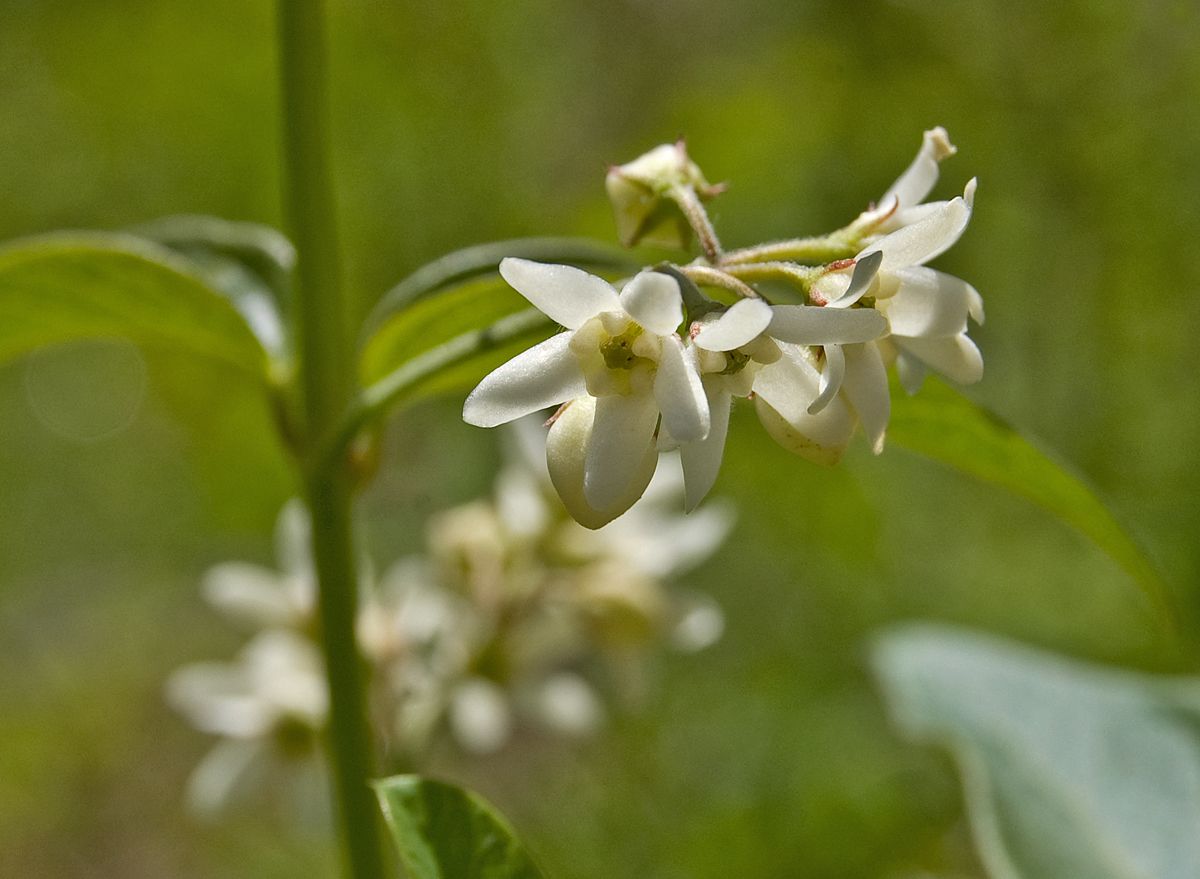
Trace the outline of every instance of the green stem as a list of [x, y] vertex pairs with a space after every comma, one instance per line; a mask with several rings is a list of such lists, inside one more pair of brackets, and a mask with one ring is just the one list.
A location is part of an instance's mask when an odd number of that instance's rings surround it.
[[716, 265], [723, 268], [739, 265], [768, 262], [794, 262], [812, 264], [822, 264], [854, 257], [861, 248], [861, 235], [850, 226], [824, 236], [793, 239], [744, 248], [726, 253]]
[[327, 455], [318, 441], [333, 431], [351, 399], [353, 387], [352, 350], [345, 329], [346, 304], [341, 288], [332, 178], [328, 153], [326, 45], [322, 0], [279, 0], [278, 12], [285, 177], [285, 210], [298, 255], [294, 290], [298, 371], [304, 426], [300, 455], [313, 525], [313, 547], [319, 590], [319, 615], [331, 694], [329, 742], [348, 877], [352, 879], [382, 879], [385, 875], [379, 812], [369, 783], [373, 775], [373, 746], [367, 711], [363, 669], [355, 641], [356, 587], [355, 557], [352, 540], [352, 490], [346, 476], [344, 454]]

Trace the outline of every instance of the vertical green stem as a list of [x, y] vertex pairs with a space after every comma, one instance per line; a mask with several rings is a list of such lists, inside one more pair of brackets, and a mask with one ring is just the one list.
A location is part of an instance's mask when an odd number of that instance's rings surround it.
[[294, 296], [298, 366], [304, 429], [302, 463], [313, 526], [313, 548], [319, 587], [319, 612], [331, 694], [329, 741], [348, 876], [352, 879], [384, 879], [379, 810], [369, 783], [373, 775], [373, 745], [366, 704], [363, 669], [355, 640], [356, 578], [351, 519], [353, 492], [341, 458], [316, 457], [346, 410], [353, 387], [351, 348], [345, 327], [346, 305], [341, 286], [333, 189], [328, 149], [326, 40], [322, 0], [279, 0], [278, 11], [285, 176], [285, 209], [298, 254]]

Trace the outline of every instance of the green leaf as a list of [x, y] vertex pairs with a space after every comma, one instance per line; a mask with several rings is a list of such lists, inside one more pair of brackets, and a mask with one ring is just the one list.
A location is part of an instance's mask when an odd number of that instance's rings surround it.
[[1039, 450], [1004, 421], [934, 377], [927, 378], [919, 394], [908, 396], [893, 376], [891, 387], [892, 410], [887, 439], [1027, 498], [1089, 537], [1139, 584], [1165, 620], [1172, 620], [1166, 584], [1154, 564], [1086, 482]]
[[382, 780], [375, 785], [385, 818], [410, 879], [539, 879], [542, 875], [505, 820], [483, 798], [451, 785], [430, 779], [409, 775]]
[[266, 383], [267, 361], [262, 347], [230, 304], [192, 276], [188, 262], [149, 242], [122, 234], [88, 233], [56, 235], [20, 241], [0, 251], [0, 360], [11, 359], [50, 343], [83, 337], [110, 336], [126, 338], [139, 344], [186, 352], [230, 366]]
[[898, 727], [912, 739], [946, 745], [959, 761], [973, 833], [983, 862], [994, 879], [1193, 879], [1200, 874], [1200, 747], [1196, 725], [1184, 713], [1200, 699], [1200, 680], [1159, 678], [1096, 667], [974, 634], [932, 626], [909, 626], [886, 634], [873, 647], [873, 664]]
[[286, 332], [296, 254], [293, 244], [282, 233], [268, 226], [199, 215], [176, 215], [162, 218], [131, 228], [130, 233], [155, 241], [187, 257], [206, 284], [230, 300], [264, 347], [276, 360], [284, 361], [291, 345]]

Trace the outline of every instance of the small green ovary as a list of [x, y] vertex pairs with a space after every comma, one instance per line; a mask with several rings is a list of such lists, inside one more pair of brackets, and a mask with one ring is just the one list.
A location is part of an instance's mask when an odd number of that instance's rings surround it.
[[640, 326], [633, 324], [625, 332], [612, 337], [601, 345], [600, 350], [606, 366], [613, 370], [631, 370], [640, 365], [653, 366], [653, 361], [646, 357], [636, 354], [633, 349], [634, 343], [643, 330]]
[[724, 376], [731, 376], [740, 373], [752, 359], [750, 354], [744, 352], [739, 349], [723, 352], [727, 362], [725, 368], [717, 374]]

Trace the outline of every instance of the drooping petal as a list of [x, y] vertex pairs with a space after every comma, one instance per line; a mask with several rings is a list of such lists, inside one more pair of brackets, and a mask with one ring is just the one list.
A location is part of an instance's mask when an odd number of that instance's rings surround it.
[[808, 407], [819, 394], [820, 371], [809, 360], [802, 350], [784, 343], [780, 345], [783, 356], [776, 363], [765, 366], [755, 374], [753, 389], [755, 395], [764, 399], [787, 421], [800, 421], [808, 417]]
[[890, 400], [887, 375], [878, 346], [872, 343], [844, 346], [846, 365], [842, 386], [842, 391], [862, 424], [867, 438], [876, 454], [882, 452], [886, 428], [890, 417]]
[[711, 387], [706, 387], [711, 424], [708, 435], [702, 440], [681, 445], [680, 450], [685, 482], [685, 511], [691, 513], [709, 492], [716, 480], [719, 471], [726, 439], [732, 398], [730, 393], [717, 387], [713, 382]]
[[767, 397], [756, 393], [755, 406], [761, 422], [769, 434], [782, 446], [792, 452], [817, 463], [834, 464], [842, 458], [854, 432], [856, 422], [842, 398], [836, 398], [818, 415], [813, 416], [802, 410], [796, 418], [785, 418], [775, 404], [783, 405], [784, 397], [772, 393], [773, 402], [769, 402]]
[[843, 294], [829, 304], [839, 308], [845, 308], [857, 302], [866, 292], [877, 275], [883, 256], [882, 252], [875, 251], [855, 261], [854, 269], [849, 286]]
[[929, 194], [939, 177], [939, 162], [957, 151], [949, 141], [947, 132], [941, 126], [925, 131], [921, 148], [911, 164], [880, 199], [878, 203], [882, 209], [888, 207], [894, 198], [898, 203], [899, 210], [904, 210], [917, 205]]
[[766, 302], [754, 299], [744, 299], [738, 301], [713, 321], [705, 323], [693, 339], [693, 344], [702, 349], [712, 351], [730, 351], [749, 343], [766, 329], [773, 319], [773, 310]]
[[584, 376], [573, 353], [568, 348], [571, 332], [560, 333], [514, 357], [485, 377], [465, 400], [463, 416], [467, 423], [482, 427], [493, 427], [539, 410], [587, 394]]
[[584, 486], [587, 455], [590, 447], [596, 407], [596, 398], [582, 397], [571, 402], [553, 423], [547, 436], [546, 461], [551, 480], [565, 507], [574, 520], [586, 528], [594, 530], [602, 527], [625, 512], [642, 496], [653, 477], [658, 459], [658, 454], [651, 444], [645, 453], [634, 476], [627, 485], [623, 494], [607, 507], [598, 510], [586, 499]]
[[654, 383], [654, 399], [663, 417], [663, 426], [675, 441], [680, 443], [698, 441], [709, 433], [710, 421], [707, 401], [702, 383], [694, 364], [694, 359], [686, 356], [681, 340], [674, 335], [664, 337], [659, 364]]
[[959, 197], [947, 202], [938, 209], [919, 221], [893, 232], [871, 245], [855, 258], [859, 260], [874, 252], [880, 251], [884, 254], [880, 272], [891, 272], [898, 268], [923, 264], [941, 254], [955, 243], [962, 234], [970, 219], [971, 209], [963, 198]]
[[982, 356], [973, 342], [964, 333], [950, 338], [931, 339], [900, 337], [893, 337], [895, 342], [900, 349], [917, 357], [927, 365], [958, 384], [970, 384], [978, 381], [982, 378], [983, 368]]
[[668, 335], [674, 333], [683, 320], [682, 296], [677, 281], [669, 275], [653, 271], [642, 271], [625, 286], [620, 295], [620, 304], [636, 322], [649, 331], [658, 335]]
[[846, 367], [845, 356], [841, 345], [831, 345], [824, 348], [826, 362], [821, 374], [819, 395], [809, 406], [807, 412], [811, 415], [816, 415], [824, 409], [840, 390]]
[[628, 396], [607, 395], [596, 400], [596, 412], [586, 455], [583, 484], [585, 501], [595, 510], [606, 510], [625, 494], [642, 470], [648, 449], [654, 453], [654, 432], [659, 413], [657, 404], [652, 396], [632, 394]]
[[894, 274], [901, 282], [895, 295], [878, 301], [877, 306], [887, 318], [892, 334], [904, 336], [934, 338], [953, 336], [964, 332], [967, 327], [967, 317], [979, 295], [970, 284], [956, 277], [922, 266], [896, 269]]
[[772, 307], [773, 316], [768, 331], [769, 335], [782, 341], [800, 345], [819, 345], [871, 341], [884, 334], [888, 328], [888, 322], [879, 312], [869, 308], [848, 309], [816, 306], [782, 305]]
[[557, 323], [570, 329], [577, 329], [590, 318], [602, 312], [620, 310], [618, 292], [603, 279], [569, 265], [545, 264], [517, 258], [506, 258], [500, 263], [499, 270], [502, 277], [533, 305]]

